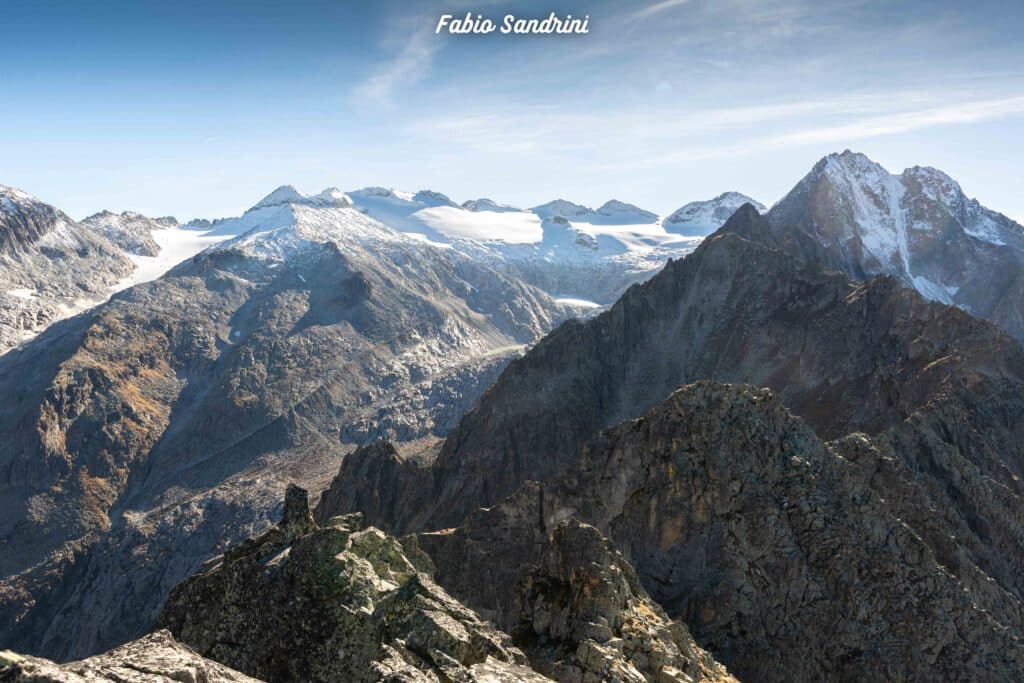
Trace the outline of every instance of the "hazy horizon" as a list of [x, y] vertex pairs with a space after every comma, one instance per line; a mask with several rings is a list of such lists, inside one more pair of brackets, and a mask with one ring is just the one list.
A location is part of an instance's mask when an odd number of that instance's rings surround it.
[[[613, 197], [665, 215], [685, 203], [736, 190], [769, 205], [783, 196], [822, 156], [848, 148], [864, 153], [896, 174], [913, 165], [938, 167], [960, 182], [968, 195], [1020, 222], [1024, 219], [1019, 167], [1024, 148], [1024, 8], [991, 3], [840, 1], [665, 0], [639, 3], [362, 3], [180, 2], [172, 5], [113, 2], [99, 9], [72, 2], [14, 2], [0, 27], [0, 56], [13, 67], [0, 75], [0, 127], [6, 132], [0, 182], [23, 189], [79, 218], [104, 209], [188, 218], [237, 215], [280, 184], [291, 184], [310, 194], [332, 185], [348, 191], [377, 184], [407, 190], [434, 189], [461, 201], [483, 197], [527, 208], [559, 197], [594, 207]], [[469, 11], [488, 16], [589, 15], [591, 34], [584, 36], [446, 36], [433, 33], [439, 15]]]

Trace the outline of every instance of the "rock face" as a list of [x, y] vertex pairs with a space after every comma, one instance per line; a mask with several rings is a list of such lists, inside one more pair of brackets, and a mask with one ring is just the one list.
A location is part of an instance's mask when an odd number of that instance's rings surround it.
[[159, 623], [206, 656], [264, 680], [341, 681], [546, 681], [527, 667], [526, 657], [503, 635], [443, 591], [418, 565], [423, 561], [407, 555], [398, 542], [374, 528], [360, 529], [358, 516], [336, 517], [320, 528], [313, 522], [304, 491], [290, 486], [281, 523], [263, 535], [232, 548], [205, 571], [176, 587], [164, 608]]
[[56, 209], [19, 190], [0, 185], [0, 354], [38, 332], [52, 322], [102, 301], [120, 279], [130, 274], [135, 266], [114, 245]]
[[136, 255], [153, 257], [159, 255], [160, 247], [152, 237], [152, 231], [179, 228], [177, 220], [172, 217], [150, 218], [134, 212], [126, 211], [119, 214], [108, 211], [104, 211], [82, 219], [81, 224], [105, 238], [125, 251]]
[[[1021, 606], [1016, 586], [993, 586], [990, 578], [967, 559], [968, 549], [953, 536], [922, 537], [873, 483], [878, 459], [893, 456], [885, 448], [872, 464], [860, 462], [877, 444], [860, 435], [834, 445], [824, 444], [768, 390], [700, 383], [685, 387], [635, 421], [611, 429], [585, 451], [564, 494], [551, 493], [547, 515], [562, 516], [570, 510], [605, 530], [637, 567], [656, 600], [692, 628], [698, 639], [742, 679], [789, 681], [840, 680], [1016, 680], [1024, 673]], [[960, 560], [955, 566], [946, 561], [950, 546], [959, 546]], [[927, 477], [907, 478], [907, 487], [923, 484]], [[858, 462], [842, 456], [859, 450]]]
[[[861, 284], [733, 233], [756, 235], [771, 228], [753, 207], [745, 207], [716, 235], [593, 320], [565, 324], [510, 366], [432, 457], [409, 460], [382, 446], [361, 449], [348, 458], [326, 497], [339, 513], [361, 509], [372, 523], [403, 532], [455, 527], [482, 505], [494, 505], [530, 479], [545, 481], [546, 529], [569, 517], [593, 525], [618, 545], [652, 597], [673, 617], [685, 620], [699, 642], [742, 679], [791, 680], [914, 678], [998, 680], [1020, 678], [1024, 558], [1024, 451], [1024, 351], [1008, 334], [953, 307], [932, 303], [886, 276]], [[773, 391], [697, 384], [658, 406], [675, 387], [703, 379], [753, 383]], [[649, 410], [647, 416], [599, 436], [602, 429]]]
[[[872, 438], [860, 433], [825, 443], [768, 389], [700, 382], [684, 387], [638, 418], [605, 431], [547, 485], [530, 483], [492, 508], [475, 512], [459, 528], [415, 535], [417, 545], [433, 557], [438, 584], [512, 634], [538, 670], [561, 680], [606, 680], [632, 668], [639, 677], [618, 680], [660, 680], [644, 664], [666, 665], [697, 679], [727, 675], [661, 610], [689, 625], [698, 641], [743, 680], [792, 681], [843, 680], [1015, 680], [1024, 674], [1024, 616], [1014, 575], [1019, 570], [1017, 549], [996, 561], [977, 551], [984, 547], [964, 513], [984, 514], [986, 524], [1000, 525], [998, 546], [1019, 532], [1021, 519], [1011, 508], [1002, 508], [978, 478], [964, 486], [978, 493], [979, 503], [957, 508], [958, 493], [938, 489], [952, 484], [934, 471], [938, 466], [969, 473], [976, 465], [960, 460], [905, 462], [919, 453], [895, 450], [892, 432]], [[903, 436], [952, 455], [950, 444], [928, 443], [928, 436], [908, 425]], [[332, 498], [325, 495], [319, 515], [331, 514]]]
[[725, 192], [710, 200], [689, 202], [664, 219], [662, 223], [666, 231], [685, 235], [702, 236], [710, 235], [723, 225], [741, 206], [749, 203], [761, 212], [766, 211], [766, 207], [756, 201], [738, 192]]
[[[734, 679], [693, 641], [685, 626], [671, 620], [660, 607], [648, 597], [632, 567], [596, 528], [573, 519], [548, 523], [543, 487], [530, 482], [508, 499], [491, 508], [474, 513], [457, 529], [416, 535], [416, 544], [432, 557], [437, 581], [465, 604], [490, 618], [523, 648], [535, 669], [559, 681], [730, 681]], [[329, 499], [322, 500], [320, 512], [331, 509]]]
[[996, 321], [1018, 339], [1024, 339], [1024, 275], [1024, 227], [968, 198], [957, 183], [939, 170], [915, 166], [895, 176], [863, 155], [847, 151], [825, 157], [766, 216], [771, 229], [762, 239], [799, 257], [815, 261], [861, 280], [880, 274], [888, 274], [930, 299], [956, 305], [976, 315]]
[[185, 681], [211, 683], [253, 683], [257, 680], [201, 657], [190, 649], [176, 642], [168, 631], [161, 630], [103, 654], [84, 660], [62, 665], [38, 658], [18, 655], [10, 652], [0, 652], [0, 680], [22, 683], [76, 683], [88, 681], [108, 681], [112, 683], [168, 683]]
[[382, 436], [404, 443], [443, 437], [509, 359], [559, 321], [566, 310], [538, 290], [460, 255], [402, 235], [331, 198], [322, 197], [316, 205], [273, 202], [213, 229], [248, 231], [184, 262], [161, 279], [126, 290], [88, 314], [69, 320], [0, 360], [0, 432], [7, 436], [0, 460], [0, 642], [21, 651], [62, 659], [85, 656], [148, 631], [169, 589], [229, 543], [261, 532], [280, 506], [278, 491], [288, 479], [321, 491], [349, 449]]

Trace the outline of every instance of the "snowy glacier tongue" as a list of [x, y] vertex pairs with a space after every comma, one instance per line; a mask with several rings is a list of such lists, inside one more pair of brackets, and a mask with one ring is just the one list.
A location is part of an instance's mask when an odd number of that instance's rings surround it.
[[209, 246], [224, 241], [229, 236], [208, 231], [203, 231], [184, 228], [172, 228], [152, 232], [151, 235], [160, 247], [159, 255], [153, 257], [128, 254], [136, 267], [132, 273], [117, 284], [113, 291], [117, 292], [135, 285], [157, 279], [176, 265], [197, 254]]

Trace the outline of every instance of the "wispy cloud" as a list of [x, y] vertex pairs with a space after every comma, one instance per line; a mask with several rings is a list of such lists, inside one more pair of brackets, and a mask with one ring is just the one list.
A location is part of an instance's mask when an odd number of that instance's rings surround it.
[[632, 13], [628, 16], [628, 20], [633, 21], [641, 21], [678, 6], [680, 6], [688, 3], [692, 0], [663, 0], [660, 2], [654, 3]]
[[898, 112], [866, 118], [845, 125], [825, 127], [800, 131], [770, 139], [774, 146], [836, 142], [847, 140], [857, 140], [916, 131], [922, 129], [945, 125], [973, 123], [991, 120], [1024, 113], [1024, 96], [999, 99], [967, 102], [912, 111]]
[[443, 40], [435, 34], [429, 21], [424, 20], [422, 27], [412, 33], [393, 59], [378, 67], [368, 78], [353, 89], [353, 96], [358, 104], [381, 107], [389, 107], [393, 105], [396, 92], [403, 88], [409, 87], [428, 76], [435, 56], [443, 44]]
[[891, 93], [873, 93], [775, 104], [699, 110], [686, 113], [668, 110], [577, 112], [550, 106], [520, 107], [511, 114], [507, 108], [419, 121], [405, 131], [412, 136], [449, 139], [453, 144], [482, 154], [528, 156], [545, 161], [582, 162], [597, 170], [632, 170], [700, 160], [739, 158], [755, 152], [802, 146], [832, 144], [841, 147], [871, 138], [904, 133], [940, 126], [977, 123], [1024, 114], [1024, 96], [978, 99], [938, 105], [936, 94], [907, 92], [897, 96]]

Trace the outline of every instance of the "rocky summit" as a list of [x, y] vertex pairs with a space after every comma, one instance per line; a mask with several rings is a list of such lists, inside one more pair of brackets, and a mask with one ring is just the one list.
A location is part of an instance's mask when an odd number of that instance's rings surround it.
[[430, 578], [425, 560], [376, 528], [360, 528], [359, 515], [331, 518], [322, 528], [313, 521], [304, 490], [289, 487], [281, 523], [267, 533], [231, 548], [198, 575], [175, 587], [158, 622], [203, 655], [263, 680], [337, 681], [549, 681], [528, 668], [524, 654], [504, 635], [451, 597]]

